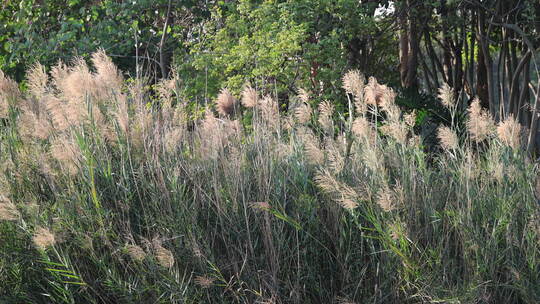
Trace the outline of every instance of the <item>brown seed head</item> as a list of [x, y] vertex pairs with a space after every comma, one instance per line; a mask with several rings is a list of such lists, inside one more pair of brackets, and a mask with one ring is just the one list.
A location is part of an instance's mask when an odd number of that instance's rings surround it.
[[440, 99], [444, 106], [450, 109], [455, 105], [455, 100], [454, 93], [451, 87], [446, 83], [444, 83], [442, 87], [439, 89], [438, 94], [438, 98]]
[[497, 130], [497, 134], [500, 141], [504, 144], [514, 149], [519, 149], [521, 142], [521, 136], [522, 126], [512, 115], [505, 120], [499, 123]]
[[343, 76], [342, 83], [343, 87], [347, 93], [351, 94], [355, 97], [359, 97], [363, 95], [363, 92], [365, 84], [365, 76], [357, 70], [351, 70]]
[[307, 104], [303, 104], [299, 106], [298, 106], [295, 111], [295, 116], [299, 123], [304, 124], [305, 124], [310, 121], [312, 112], [311, 107]]
[[19, 212], [14, 204], [7, 198], [0, 195], [0, 220], [11, 221], [17, 220], [19, 217]]
[[197, 276], [196, 278], [195, 276], [194, 282], [201, 287], [205, 289], [207, 289], [213, 286], [214, 279], [207, 276]]
[[467, 128], [473, 140], [478, 143], [486, 139], [493, 134], [495, 128], [495, 124], [491, 116], [486, 110], [482, 108], [480, 104], [480, 100], [476, 98], [470, 106], [468, 112], [469, 110], [469, 118], [467, 122]]
[[437, 136], [440, 141], [441, 146], [445, 149], [448, 150], [454, 150], [458, 148], [459, 146], [459, 140], [457, 135], [453, 130], [446, 126], [443, 126], [439, 127]]
[[33, 237], [33, 241], [36, 247], [43, 250], [47, 248], [48, 247], [53, 246], [56, 242], [54, 234], [49, 230], [48, 229], [43, 227], [39, 227], [35, 232]]
[[256, 106], [257, 104], [258, 99], [258, 95], [257, 91], [250, 86], [246, 86], [242, 92], [242, 97], [241, 102], [244, 107], [251, 108]]
[[134, 260], [138, 262], [142, 261], [146, 257], [146, 253], [145, 252], [141, 247], [137, 245], [132, 245], [130, 244], [125, 246], [125, 249], [130, 257]]
[[232, 115], [234, 112], [237, 101], [232, 95], [228, 89], [224, 88], [225, 89], [222, 89], [216, 100], [217, 110], [219, 114], [223, 116]]

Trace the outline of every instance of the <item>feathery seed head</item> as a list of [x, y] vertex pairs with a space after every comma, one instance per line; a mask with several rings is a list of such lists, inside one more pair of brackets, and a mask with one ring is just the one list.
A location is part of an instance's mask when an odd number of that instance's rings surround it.
[[271, 209], [271, 205], [267, 202], [254, 202], [249, 205], [254, 209], [262, 211], [268, 211]]
[[446, 83], [444, 83], [442, 87], [439, 89], [438, 94], [438, 98], [440, 99], [444, 106], [450, 109], [455, 105], [455, 98], [454, 93], [451, 87]]
[[469, 118], [467, 122], [467, 128], [473, 140], [478, 143], [486, 139], [493, 134], [495, 128], [495, 124], [491, 116], [486, 110], [481, 108], [480, 101], [477, 97], [472, 103], [469, 108]]
[[19, 212], [14, 204], [7, 198], [0, 195], [0, 220], [10, 221], [17, 220], [19, 217]]
[[305, 124], [310, 121], [312, 112], [311, 108], [308, 104], [304, 103], [297, 107], [295, 111], [295, 116], [299, 123], [304, 124]]
[[123, 82], [123, 78], [121, 74], [118, 70], [116, 66], [112, 61], [110, 57], [108, 57], [103, 49], [100, 49], [92, 54], [91, 61], [97, 72], [94, 77], [97, 84], [103, 89], [108, 91], [113, 90], [119, 92], [122, 86]]
[[244, 107], [251, 108], [255, 107], [257, 104], [258, 98], [258, 94], [256, 90], [250, 86], [245, 86], [242, 92], [242, 97], [241, 102]]
[[362, 96], [365, 84], [365, 76], [357, 70], [351, 70], [343, 76], [342, 83], [343, 87], [347, 93], [352, 94], [355, 98]]
[[459, 140], [457, 135], [453, 130], [446, 126], [442, 126], [440, 127], [439, 127], [437, 136], [439, 140], [442, 147], [447, 150], [454, 150], [458, 148], [459, 146]]
[[514, 149], [520, 148], [521, 140], [521, 135], [522, 127], [520, 123], [512, 115], [506, 119], [504, 121], [500, 122], [497, 128], [497, 134], [500, 141], [504, 144]]
[[52, 246], [56, 243], [55, 236], [49, 229], [43, 227], [39, 227], [35, 232], [32, 240], [36, 247], [42, 250], [46, 249], [48, 247]]
[[146, 256], [146, 254], [144, 250], [139, 246], [137, 245], [132, 245], [130, 244], [125, 246], [125, 250], [126, 250], [128, 255], [135, 261], [139, 262], [143, 260]]
[[303, 88], [299, 88], [298, 91], [298, 97], [300, 101], [304, 103], [309, 104], [310, 98], [310, 93], [304, 89]]
[[333, 105], [328, 101], [326, 100], [319, 104], [319, 116], [318, 120], [321, 125], [328, 134], [332, 129], [332, 117], [334, 109]]
[[8, 114], [9, 106], [9, 102], [17, 101], [16, 100], [20, 95], [17, 83], [8, 77], [4, 75], [4, 73], [0, 70], [0, 118], [7, 118]]
[[407, 143], [408, 130], [406, 124], [400, 121], [392, 121], [382, 127], [381, 126], [381, 131], [395, 139], [397, 142], [403, 145], [406, 145]]
[[220, 92], [216, 100], [217, 110], [219, 114], [223, 116], [232, 115], [234, 112], [237, 101], [227, 88], [223, 88]]
[[260, 110], [263, 121], [272, 129], [276, 130], [275, 129], [279, 128], [280, 124], [279, 106], [277, 101], [269, 95], [265, 95], [260, 102]]
[[372, 127], [368, 121], [365, 117], [359, 117], [354, 120], [352, 127], [352, 130], [353, 134], [360, 138], [366, 139], [370, 139], [374, 137], [374, 131]]
[[196, 276], [194, 280], [194, 282], [202, 288], [207, 289], [213, 286], [214, 279], [210, 277], [206, 276]]
[[38, 63], [33, 65], [30, 69], [27, 74], [27, 82], [29, 91], [33, 96], [39, 100], [44, 96], [47, 91], [48, 76], [45, 70], [44, 66]]
[[392, 191], [388, 186], [389, 185], [384, 185], [382, 189], [379, 192], [377, 196], [377, 203], [384, 211], [389, 212], [396, 209], [396, 203], [394, 195]]
[[407, 114], [404, 116], [404, 120], [407, 126], [408, 126], [411, 128], [415, 126], [416, 122], [416, 110], [413, 110], [411, 113]]
[[154, 248], [155, 256], [157, 260], [160, 265], [166, 268], [172, 268], [174, 264], [175, 261], [172, 252], [158, 244], [158, 243], [154, 242]]
[[78, 173], [79, 169], [79, 163], [82, 157], [82, 154], [79, 147], [73, 140], [66, 137], [61, 137], [54, 140], [51, 145], [50, 155], [63, 166], [67, 170], [69, 174], [74, 175]]

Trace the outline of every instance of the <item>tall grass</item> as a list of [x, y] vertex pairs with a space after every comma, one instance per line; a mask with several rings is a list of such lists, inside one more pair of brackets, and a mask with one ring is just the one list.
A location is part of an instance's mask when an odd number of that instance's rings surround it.
[[[307, 92], [302, 91], [287, 112], [280, 112], [276, 98], [246, 87], [239, 101], [226, 89], [216, 99], [216, 113], [211, 108], [197, 110], [178, 96], [178, 79], [165, 80], [150, 92], [140, 80], [125, 81], [103, 51], [93, 55], [91, 69], [79, 58], [69, 65], [59, 64], [49, 74], [38, 64], [28, 72], [28, 90], [22, 94], [15, 83], [0, 74], [0, 173], [0, 300], [9, 303], [476, 303], [537, 303], [540, 299], [540, 209], [535, 196], [539, 168], [520, 150], [520, 126], [511, 119], [496, 126], [476, 103], [471, 106], [465, 131], [455, 123], [439, 127], [440, 153], [426, 153], [422, 138], [414, 133], [415, 113], [404, 113], [394, 102], [394, 91], [354, 70], [343, 77], [343, 86], [349, 100], [349, 113], [335, 113], [331, 102], [323, 102], [314, 110]], [[450, 94], [440, 94], [454, 118], [458, 107]]]

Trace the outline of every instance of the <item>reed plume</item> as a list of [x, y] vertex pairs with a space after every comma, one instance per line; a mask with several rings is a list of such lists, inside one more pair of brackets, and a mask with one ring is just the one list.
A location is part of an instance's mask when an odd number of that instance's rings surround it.
[[125, 246], [125, 249], [128, 255], [135, 261], [139, 262], [145, 259], [146, 255], [145, 251], [139, 246], [137, 245], [132, 245], [130, 244]]
[[38, 63], [33, 65], [27, 72], [27, 78], [28, 92], [34, 97], [39, 100], [41, 100], [48, 90], [48, 76], [45, 70], [44, 66]]
[[309, 105], [304, 103], [297, 107], [295, 111], [295, 116], [297, 120], [300, 124], [305, 124], [309, 122], [311, 118], [312, 111], [310, 106]]
[[15, 205], [7, 198], [0, 195], [0, 220], [9, 221], [13, 221], [18, 219], [20, 215], [20, 214]]
[[444, 83], [442, 87], [438, 89], [438, 97], [446, 108], [451, 109], [455, 106], [455, 98], [454, 93], [451, 87], [446, 83]]
[[227, 88], [223, 88], [220, 92], [216, 100], [217, 109], [218, 113], [222, 116], [226, 116], [231, 115], [234, 113], [237, 101]]
[[52, 158], [59, 162], [62, 167], [67, 170], [67, 172], [73, 176], [78, 173], [79, 169], [79, 164], [82, 158], [82, 154], [78, 145], [71, 139], [65, 136], [54, 139], [50, 148], [50, 154]]
[[519, 149], [521, 142], [521, 135], [522, 127], [520, 123], [513, 116], [509, 116], [508, 118], [501, 122], [499, 124], [497, 128], [497, 134], [500, 141], [504, 144], [514, 149]]
[[8, 118], [9, 107], [10, 103], [16, 102], [20, 94], [17, 83], [8, 77], [0, 70], [0, 118]]
[[242, 97], [241, 102], [243, 106], [248, 108], [252, 108], [256, 106], [258, 101], [258, 94], [256, 90], [250, 86], [245, 86], [242, 92]]
[[481, 108], [480, 101], [477, 97], [470, 106], [468, 110], [469, 114], [469, 118], [467, 122], [467, 128], [470, 134], [472, 140], [478, 143], [483, 141], [492, 135], [495, 128], [495, 124], [491, 116], [486, 110]]
[[339, 181], [331, 174], [327, 170], [321, 169], [317, 173], [314, 179], [317, 186], [323, 190], [326, 193], [334, 197], [334, 200], [344, 208], [344, 209], [351, 210], [357, 207], [358, 205], [357, 201], [359, 196], [355, 190], [349, 186]]
[[123, 85], [124, 80], [121, 74], [116, 66], [112, 61], [110, 57], [108, 57], [103, 49], [100, 49], [92, 54], [91, 59], [93, 65], [96, 70], [94, 77], [95, 84], [97, 85], [99, 95], [110, 96], [110, 93], [119, 93]]
[[206, 276], [196, 276], [194, 280], [195, 284], [196, 284], [202, 288], [207, 289], [213, 286], [214, 279], [210, 277]]
[[446, 126], [441, 126], [438, 130], [437, 136], [440, 142], [441, 146], [442, 147], [447, 150], [454, 150], [458, 148], [459, 146], [459, 140], [457, 135], [453, 130]]
[[171, 251], [163, 247], [160, 240], [158, 239], [154, 239], [152, 243], [155, 255], [155, 257], [157, 260], [159, 264], [165, 268], [172, 268], [174, 265], [174, 261], [175, 263], [174, 257]]
[[32, 239], [35, 246], [40, 249], [45, 250], [47, 248], [56, 244], [56, 239], [54, 234], [48, 229], [43, 227], [38, 227], [40, 228], [37, 228], [34, 234]]
[[259, 108], [261, 115], [262, 119], [271, 130], [279, 130], [281, 118], [280, 120], [279, 106], [277, 101], [269, 95], [267, 95], [259, 102]]
[[396, 208], [396, 200], [394, 194], [387, 184], [385, 184], [382, 189], [380, 189], [378, 194], [377, 197], [377, 203], [385, 212], [389, 212], [395, 210]]
[[319, 104], [319, 116], [318, 121], [319, 123], [326, 132], [326, 133], [330, 134], [333, 128], [332, 121], [332, 116], [334, 111], [334, 107], [333, 106], [329, 101], [325, 100]]
[[360, 98], [362, 97], [365, 84], [365, 76], [357, 70], [351, 70], [343, 76], [342, 81], [343, 88], [347, 93], [351, 94], [356, 98]]

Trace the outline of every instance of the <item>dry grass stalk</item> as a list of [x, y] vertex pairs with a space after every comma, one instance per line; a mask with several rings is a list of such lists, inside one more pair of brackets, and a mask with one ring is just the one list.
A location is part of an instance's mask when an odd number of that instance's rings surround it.
[[492, 135], [495, 127], [493, 120], [487, 110], [483, 109], [480, 104], [480, 100], [476, 98], [470, 106], [468, 111], [469, 113], [469, 118], [467, 122], [467, 128], [471, 136], [471, 139], [478, 143], [479, 143], [486, 139]]
[[246, 86], [243, 90], [242, 93], [242, 97], [241, 102], [243, 106], [248, 108], [252, 108], [256, 106], [258, 101], [258, 94], [256, 90], [250, 86]]
[[382, 189], [379, 192], [377, 196], [377, 203], [385, 212], [389, 212], [395, 210], [396, 208], [396, 200], [395, 196], [393, 192], [388, 186], [389, 185], [384, 185]]
[[0, 118], [7, 118], [9, 110], [9, 103], [16, 101], [20, 95], [20, 91], [19, 91], [17, 83], [8, 77], [4, 75], [5, 74], [0, 70]]
[[332, 170], [333, 173], [337, 175], [338, 174], [344, 169], [345, 165], [345, 157], [341, 155], [340, 151], [334, 146], [336, 145], [329, 145], [326, 150], [328, 155], [328, 162], [329, 162], [328, 166], [330, 170]]
[[166, 268], [172, 268], [174, 264], [175, 261], [172, 252], [165, 248], [161, 246], [160, 242], [158, 241], [154, 241], [153, 244], [156, 259], [160, 265]]
[[497, 128], [497, 134], [500, 141], [504, 144], [514, 149], [518, 149], [521, 144], [521, 135], [522, 127], [520, 123], [512, 116], [511, 116], [504, 120], [505, 121], [500, 122]]
[[79, 169], [79, 163], [82, 157], [82, 154], [79, 147], [73, 140], [66, 137], [61, 137], [54, 140], [51, 145], [50, 152], [51, 157], [57, 161], [66, 169], [69, 174], [74, 175], [78, 173]]
[[408, 130], [406, 124], [400, 121], [392, 121], [380, 128], [386, 134], [390, 136], [396, 140], [399, 143], [406, 146], [407, 142]]
[[0, 220], [11, 221], [17, 220], [19, 218], [20, 214], [15, 205], [7, 198], [0, 195]]
[[316, 175], [314, 179], [318, 187], [322, 189], [326, 193], [331, 195], [337, 199], [335, 199], [344, 209], [351, 210], [357, 207], [357, 201], [359, 196], [355, 190], [349, 186], [339, 181], [326, 170], [319, 170]]
[[195, 284], [196, 284], [202, 288], [207, 289], [213, 286], [214, 279], [210, 277], [206, 276], [196, 276], [194, 280]]
[[100, 95], [104, 95], [107, 96], [111, 93], [116, 93], [120, 92], [124, 82], [123, 78], [121, 74], [118, 70], [116, 66], [112, 61], [110, 57], [108, 57], [103, 49], [100, 49], [92, 54], [91, 61], [96, 70], [96, 74], [94, 76], [95, 82], [98, 87]]
[[447, 109], [452, 109], [455, 105], [456, 100], [455, 99], [454, 93], [451, 87], [446, 83], [444, 83], [442, 87], [439, 89], [438, 93], [438, 97], [441, 101], [445, 107], [449, 108]]
[[414, 127], [416, 123], [416, 119], [417, 115], [416, 114], [416, 110], [413, 110], [412, 112], [405, 115], [404, 114], [404, 119], [405, 123], [408, 127], [412, 128]]
[[49, 229], [43, 227], [39, 227], [35, 232], [32, 240], [36, 247], [43, 250], [51, 246], [52, 246], [56, 243], [55, 236]]
[[295, 117], [300, 124], [305, 124], [309, 122], [311, 118], [312, 111], [311, 107], [307, 104], [304, 103], [297, 107], [295, 111]]
[[30, 94], [39, 100], [43, 98], [47, 91], [48, 76], [45, 70], [44, 66], [38, 63], [33, 65], [27, 72], [27, 80], [28, 90]]
[[453, 130], [446, 126], [443, 126], [439, 127], [437, 136], [440, 142], [441, 146], [442, 147], [447, 150], [454, 150], [458, 148], [459, 146], [459, 140], [457, 135]]
[[268, 211], [271, 209], [271, 205], [267, 202], [254, 202], [249, 204], [253, 209], [258, 210], [264, 211]]
[[299, 88], [301, 89], [298, 89], [298, 97], [300, 101], [304, 103], [309, 104], [310, 98], [310, 93], [304, 89], [303, 88]]
[[360, 97], [363, 95], [364, 88], [365, 84], [365, 76], [357, 70], [351, 70], [344, 75], [342, 79], [342, 83], [343, 87], [347, 93], [352, 94], [355, 98]]
[[275, 99], [268, 95], [266, 95], [260, 102], [260, 110], [262, 119], [266, 124], [269, 127], [273, 130], [279, 129], [280, 125], [280, 118], [279, 107], [278, 103]]
[[216, 100], [217, 110], [220, 115], [225, 116], [231, 115], [234, 113], [237, 100], [232, 95], [228, 89], [224, 88], [220, 92]]
[[139, 246], [130, 244], [125, 246], [125, 249], [130, 257], [135, 261], [139, 262], [145, 259], [146, 255], [145, 251]]
[[353, 134], [360, 138], [369, 139], [375, 138], [374, 137], [375, 132], [373, 129], [371, 125], [365, 117], [359, 117], [354, 120], [353, 124], [352, 129]]
[[319, 104], [319, 116], [318, 120], [320, 124], [327, 133], [331, 133], [329, 132], [333, 129], [332, 120], [332, 116], [334, 111], [334, 107], [333, 106], [329, 101], [325, 100]]

